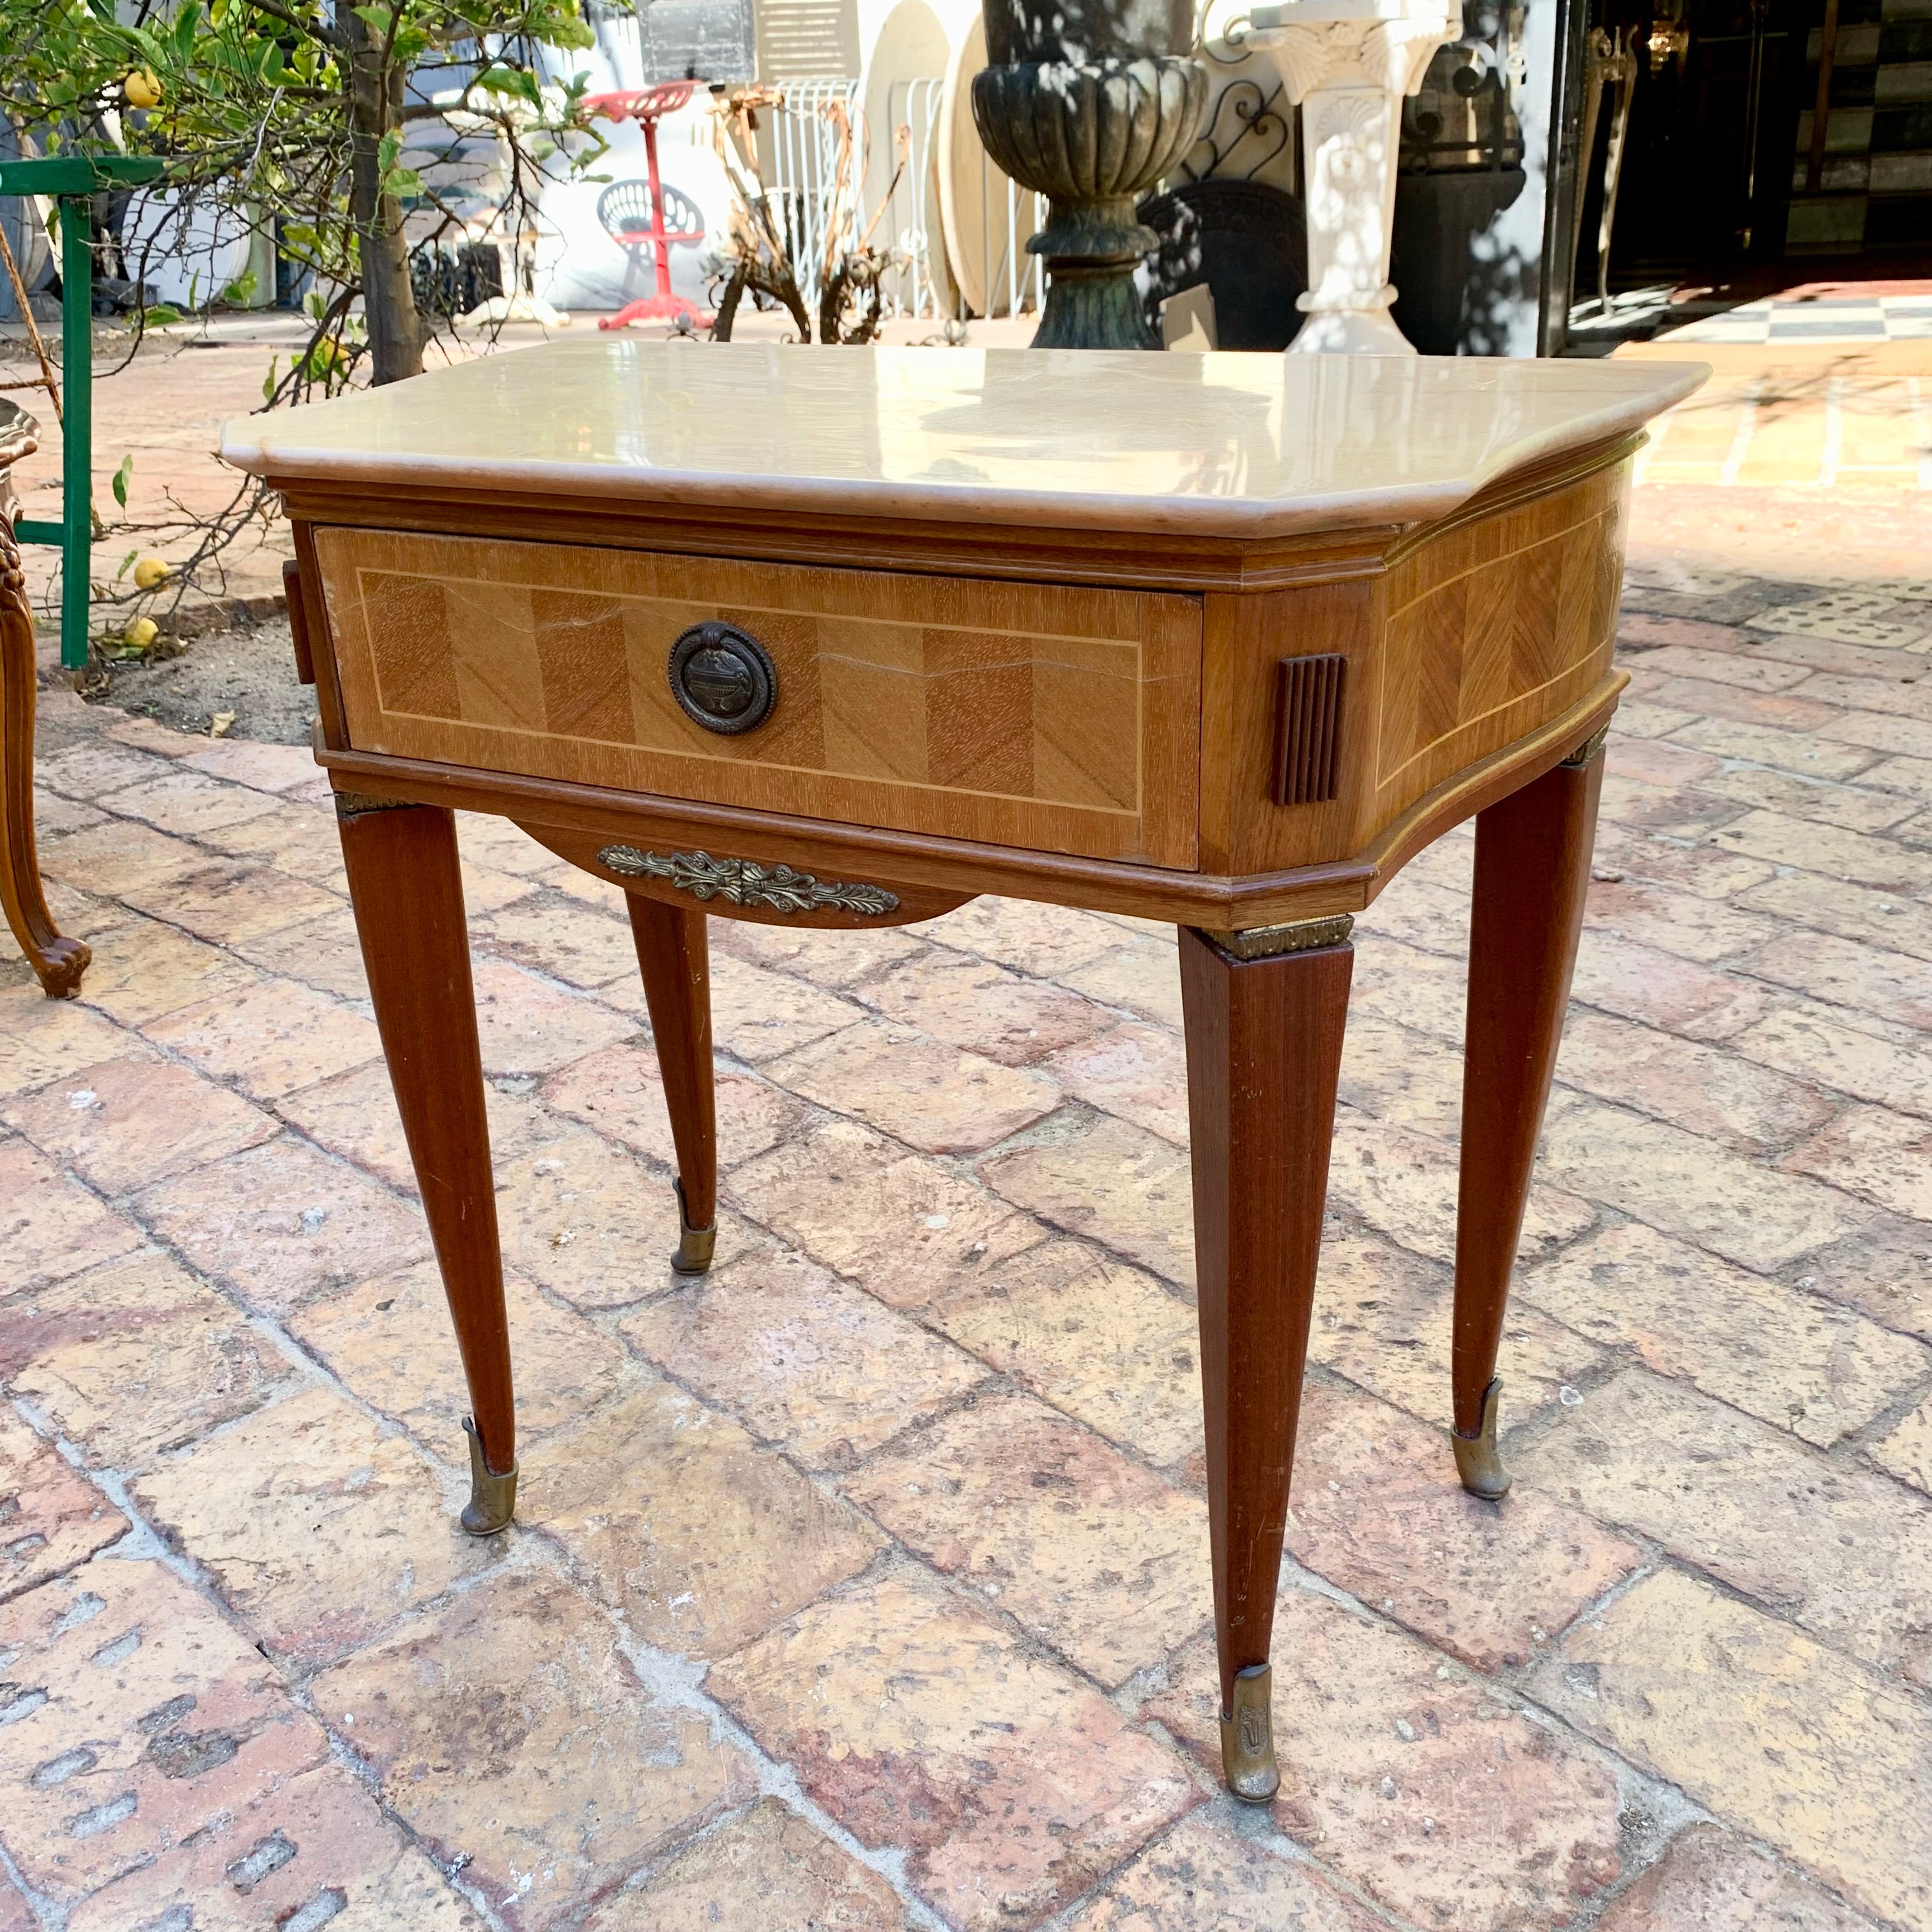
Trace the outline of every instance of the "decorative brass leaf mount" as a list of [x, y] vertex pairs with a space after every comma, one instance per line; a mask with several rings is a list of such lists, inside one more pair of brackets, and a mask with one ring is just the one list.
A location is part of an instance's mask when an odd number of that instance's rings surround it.
[[615, 844], [598, 850], [598, 862], [620, 876], [658, 879], [704, 902], [718, 897], [742, 907], [766, 908], [787, 915], [819, 910], [833, 910], [882, 917], [898, 910], [898, 896], [880, 886], [863, 883], [821, 882], [782, 862], [769, 867], [750, 860], [733, 858], [715, 859], [704, 851], [662, 855]]

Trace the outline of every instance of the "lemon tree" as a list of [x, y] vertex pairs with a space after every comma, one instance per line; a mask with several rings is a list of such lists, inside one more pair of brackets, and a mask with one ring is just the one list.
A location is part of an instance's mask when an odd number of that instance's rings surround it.
[[172, 190], [206, 197], [250, 220], [274, 218], [278, 247], [317, 280], [309, 343], [266, 387], [268, 404], [333, 390], [357, 372], [380, 384], [420, 371], [426, 330], [412, 295], [404, 224], [406, 206], [434, 206], [434, 196], [400, 160], [411, 122], [436, 119], [452, 106], [493, 122], [518, 158], [541, 159], [567, 134], [588, 134], [582, 78], [543, 83], [538, 50], [587, 48], [593, 40], [578, 0], [400, 0], [354, 5], [327, 0], [0, 0], [0, 104], [14, 128], [46, 152], [104, 148], [165, 155]]

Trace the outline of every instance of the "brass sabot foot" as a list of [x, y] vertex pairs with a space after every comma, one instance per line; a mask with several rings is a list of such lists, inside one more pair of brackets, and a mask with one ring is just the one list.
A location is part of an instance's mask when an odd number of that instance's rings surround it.
[[496, 1533], [508, 1526], [513, 1517], [518, 1483], [518, 1472], [514, 1464], [507, 1473], [500, 1474], [488, 1469], [481, 1438], [472, 1418], [465, 1416], [462, 1424], [468, 1439], [472, 1478], [472, 1496], [460, 1519], [464, 1530], [478, 1537]]
[[716, 1238], [716, 1223], [702, 1228], [693, 1227], [690, 1221], [681, 1180], [675, 1181], [680, 1225], [680, 1241], [672, 1264], [675, 1272], [694, 1274], [707, 1273], [712, 1262]]
[[1473, 1437], [1452, 1432], [1451, 1439], [1461, 1484], [1471, 1494], [1486, 1500], [1500, 1500], [1511, 1488], [1511, 1476], [1501, 1460], [1497, 1445], [1501, 1382], [1492, 1378], [1484, 1393], [1479, 1430]]
[[1246, 1667], [1236, 1675], [1233, 1688], [1233, 1708], [1220, 1717], [1220, 1732], [1225, 1780], [1231, 1792], [1238, 1798], [1252, 1803], [1264, 1803], [1274, 1796], [1280, 1785], [1271, 1728], [1271, 1666], [1264, 1664]]

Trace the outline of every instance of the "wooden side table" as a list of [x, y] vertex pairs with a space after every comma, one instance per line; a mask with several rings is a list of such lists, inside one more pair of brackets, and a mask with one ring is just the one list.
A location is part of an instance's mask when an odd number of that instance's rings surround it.
[[86, 944], [60, 935], [46, 907], [38, 866], [34, 828], [33, 779], [37, 670], [34, 622], [14, 532], [17, 505], [10, 476], [11, 467], [38, 448], [35, 418], [10, 401], [0, 398], [0, 904], [14, 935], [50, 998], [74, 996], [92, 955]]
[[283, 490], [297, 530], [297, 647], [313, 680], [371, 993], [469, 1377], [473, 1492], [464, 1525], [485, 1534], [510, 1520], [516, 1478], [511, 1368], [452, 808], [497, 813], [627, 895], [678, 1154], [679, 1268], [709, 1265], [716, 1199], [706, 918], [861, 928], [925, 920], [986, 891], [1174, 922], [1180, 928], [1215, 1604], [1227, 1780], [1246, 1798], [1275, 1790], [1268, 1654], [1351, 974], [1351, 920], [1412, 855], [1472, 814], [1478, 821], [1454, 1340], [1454, 1460], [1466, 1488], [1502, 1496], [1495, 1364], [1505, 1298], [1580, 930], [1607, 723], [1624, 680], [1611, 664], [1628, 469], [1643, 423], [1702, 380], [1698, 365], [790, 349], [602, 340], [500, 356], [384, 390], [230, 426], [224, 454]]

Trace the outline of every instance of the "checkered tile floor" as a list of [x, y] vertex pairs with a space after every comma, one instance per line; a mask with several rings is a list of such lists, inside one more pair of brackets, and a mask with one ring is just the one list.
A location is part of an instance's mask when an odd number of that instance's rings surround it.
[[1790, 341], [1874, 341], [1932, 338], [1932, 290], [1921, 294], [1856, 298], [1764, 298], [1665, 332], [1675, 342], [1760, 344]]

